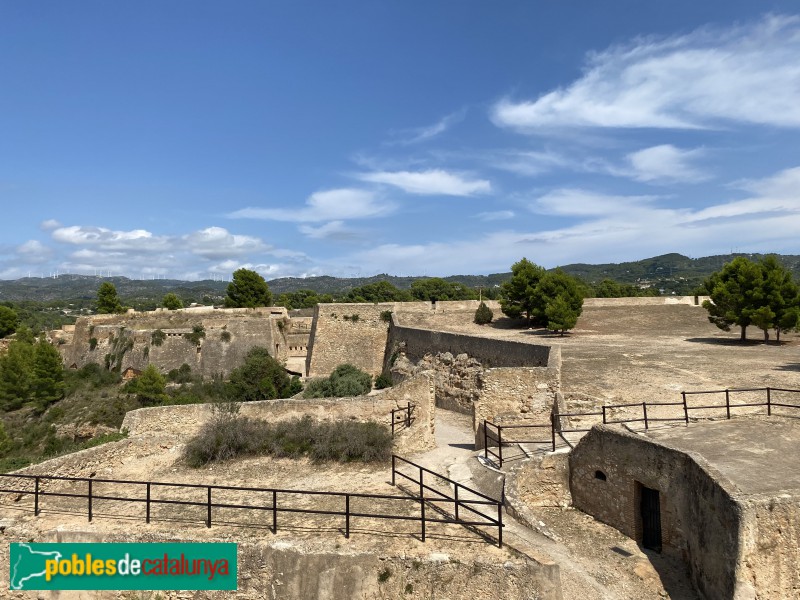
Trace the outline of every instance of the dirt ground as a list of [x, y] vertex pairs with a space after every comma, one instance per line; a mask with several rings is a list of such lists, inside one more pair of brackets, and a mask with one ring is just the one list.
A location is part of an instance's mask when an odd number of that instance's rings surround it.
[[[587, 307], [573, 332], [563, 337], [538, 330], [514, 328], [508, 319], [499, 319], [489, 327], [473, 325], [470, 313], [425, 315], [414, 325], [487, 336], [562, 345], [562, 389], [607, 403], [680, 400], [680, 391], [762, 386], [800, 388], [800, 335], [786, 335], [781, 345], [738, 341], [738, 330], [726, 334], [709, 323], [703, 308], [673, 305], [637, 307]], [[7, 538], [49, 540], [56, 531], [90, 532], [118, 536], [132, 530], [151, 539], [213, 539], [221, 541], [249, 538], [267, 539], [309, 551], [368, 552], [424, 557], [434, 552], [469, 561], [477, 556], [503, 564], [512, 554], [493, 545], [476, 533], [454, 525], [428, 525], [428, 543], [419, 540], [419, 522], [354, 518], [349, 539], [344, 538], [344, 519], [340, 516], [279, 513], [278, 533], [271, 533], [271, 511], [214, 511], [212, 529], [204, 528], [205, 507], [158, 506], [152, 524], [144, 524], [144, 507], [110, 500], [96, 500], [93, 523], [87, 523], [85, 500], [43, 497], [41, 516], [33, 517], [32, 495], [1, 494], [0, 517]], [[197, 470], [187, 468], [179, 458], [186, 440], [162, 435], [142, 435], [58, 459], [32, 471], [43, 474], [260, 487], [395, 494], [389, 465], [372, 466], [328, 464], [321, 467], [305, 461], [252, 458]], [[642, 552], [634, 541], [572, 509], [536, 509], [541, 527], [554, 533], [552, 539], [536, 534], [526, 541], [561, 564], [566, 598], [693, 598], [678, 567]], [[417, 459], [443, 474], [457, 472], [463, 461], [469, 460], [471, 433], [468, 419], [445, 424], [437, 436], [439, 448]], [[353, 500], [352, 511], [395, 511], [412, 517], [420, 508], [412, 502]], [[341, 509], [342, 497], [315, 498], [282, 494], [278, 499], [299, 508]], [[204, 502], [206, 489], [187, 492], [164, 488], [158, 497]], [[137, 486], [113, 492], [96, 483], [95, 494], [143, 494]], [[214, 501], [230, 496], [230, 502], [242, 502], [235, 494], [221, 491]], [[271, 497], [246, 501], [269, 507]]]

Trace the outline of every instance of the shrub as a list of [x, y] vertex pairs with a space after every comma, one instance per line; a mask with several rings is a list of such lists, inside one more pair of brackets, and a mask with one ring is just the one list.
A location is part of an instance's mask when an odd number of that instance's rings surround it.
[[484, 325], [492, 322], [493, 316], [493, 311], [483, 302], [481, 302], [474, 316], [474, 320], [475, 324]]
[[391, 321], [392, 311], [390, 310], [385, 310], [380, 313], [380, 318], [383, 322], [388, 323]]
[[89, 347], [90, 351], [92, 351], [96, 349], [98, 343], [98, 339], [95, 337], [91, 337], [89, 341]]
[[376, 378], [375, 383], [375, 389], [384, 389], [390, 387], [392, 387], [393, 383], [391, 378], [392, 377], [386, 374], [382, 374]]
[[376, 423], [362, 423], [347, 421], [315, 423], [309, 416], [273, 424], [240, 416], [234, 411], [223, 410], [216, 411], [210, 422], [187, 444], [184, 454], [187, 464], [193, 467], [200, 467], [214, 461], [222, 461], [241, 456], [264, 455], [293, 458], [308, 456], [316, 462], [333, 461], [346, 462], [359, 461], [366, 462], [387, 461], [391, 455], [392, 437], [387, 427]]
[[161, 346], [163, 342], [166, 338], [166, 335], [164, 331], [159, 328], [152, 333], [151, 338], [151, 344], [155, 346]]
[[327, 397], [347, 397], [367, 394], [372, 388], [372, 379], [369, 374], [350, 364], [343, 364], [336, 367], [328, 378], [311, 380], [307, 385], [304, 394], [304, 398]]
[[227, 343], [231, 341], [231, 336], [230, 332], [227, 331], [223, 331], [220, 336], [221, 341], [225, 343]]
[[266, 348], [260, 347], [254, 347], [247, 354], [244, 364], [231, 372], [228, 387], [228, 396], [237, 401], [250, 401], [289, 397], [299, 392], [302, 388], [299, 379], [289, 377], [283, 366], [270, 355]]
[[191, 367], [187, 363], [183, 363], [178, 369], [173, 369], [168, 372], [167, 377], [168, 381], [176, 383], [188, 383], [192, 381]]
[[206, 337], [204, 326], [200, 325], [196, 325], [192, 327], [192, 332], [183, 334], [184, 338], [195, 345], [200, 345], [202, 339]]
[[162, 404], [167, 398], [165, 391], [166, 378], [158, 371], [156, 365], [150, 364], [145, 369], [140, 375], [126, 384], [123, 390], [130, 393], [135, 393], [138, 401], [145, 405]]

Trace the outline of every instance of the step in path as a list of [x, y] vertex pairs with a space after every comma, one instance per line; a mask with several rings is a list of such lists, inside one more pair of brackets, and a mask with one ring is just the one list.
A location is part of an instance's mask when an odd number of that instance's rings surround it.
[[[528, 514], [537, 525], [538, 530], [525, 526], [504, 512], [504, 542], [519, 552], [541, 560], [556, 562], [559, 566], [564, 600], [650, 600], [656, 598], [691, 600], [697, 597], [686, 580], [683, 566], [657, 555], [645, 554], [633, 541], [616, 531], [573, 509], [534, 509]], [[501, 498], [504, 473], [483, 464], [477, 457], [483, 454], [473, 449], [472, 420], [470, 416], [439, 409], [436, 418], [436, 448], [413, 457], [414, 461], [461, 484], [496, 498]]]

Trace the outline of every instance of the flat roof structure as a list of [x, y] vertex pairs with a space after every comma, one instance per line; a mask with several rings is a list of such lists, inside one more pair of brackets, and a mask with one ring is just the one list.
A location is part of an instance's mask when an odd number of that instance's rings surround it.
[[646, 436], [665, 446], [684, 452], [700, 455], [708, 466], [717, 471], [742, 495], [772, 494], [800, 491], [800, 472], [794, 460], [800, 455], [800, 419], [785, 417], [742, 416], [730, 420], [704, 421], [682, 426], [648, 431]]

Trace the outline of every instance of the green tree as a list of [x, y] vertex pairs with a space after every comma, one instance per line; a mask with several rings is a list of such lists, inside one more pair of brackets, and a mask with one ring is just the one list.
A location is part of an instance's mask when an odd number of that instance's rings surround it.
[[[569, 306], [569, 314], [574, 315], [576, 322], [582, 311], [583, 295], [578, 280], [569, 275], [559, 268], [554, 271], [545, 273], [540, 280], [534, 290], [533, 314], [538, 322], [546, 325], [550, 320], [547, 314], [548, 306], [557, 299], [561, 299]], [[564, 315], [563, 319], [570, 320], [562, 309], [559, 314]], [[563, 331], [563, 326], [557, 329]]]
[[476, 324], [482, 325], [491, 323], [493, 316], [493, 311], [482, 301], [475, 313], [474, 320]]
[[225, 306], [235, 308], [252, 308], [272, 305], [272, 295], [266, 282], [262, 276], [255, 271], [243, 268], [241, 268], [233, 272], [232, 280], [227, 287], [227, 295], [225, 299]]
[[793, 279], [791, 272], [782, 265], [774, 254], [761, 259], [762, 281], [761, 301], [765, 304], [757, 309], [751, 318], [754, 325], [764, 330], [764, 340], [768, 340], [768, 329], [773, 327], [776, 331], [776, 339], [779, 343], [781, 332], [797, 328], [800, 317], [800, 289]]
[[283, 306], [290, 310], [293, 309], [312, 308], [320, 303], [332, 303], [334, 300], [332, 295], [328, 294], [319, 294], [312, 290], [305, 289], [294, 292], [289, 292], [280, 294], [276, 302], [277, 306]]
[[518, 318], [524, 315], [530, 321], [535, 309], [535, 297], [534, 293], [537, 285], [546, 272], [543, 268], [523, 258], [512, 266], [512, 277], [501, 285], [501, 297], [500, 302], [502, 312], [512, 318]]
[[550, 300], [545, 309], [545, 315], [547, 319], [547, 326], [550, 330], [559, 332], [562, 337], [566, 331], [574, 328], [580, 313], [575, 311], [566, 294], [561, 294]]
[[33, 337], [28, 330], [20, 330], [17, 335], [17, 339], [10, 344], [7, 353], [0, 357], [0, 409], [7, 411], [18, 409], [32, 397], [34, 378], [33, 372], [34, 362], [34, 351]]
[[183, 302], [181, 300], [175, 293], [170, 292], [165, 295], [162, 301], [162, 306], [170, 310], [176, 310], [184, 308]]
[[247, 354], [243, 364], [231, 372], [228, 387], [228, 395], [232, 400], [241, 402], [272, 399], [289, 397], [301, 391], [302, 387], [297, 377], [290, 378], [283, 366], [269, 354], [266, 348], [260, 347], [254, 347]]
[[433, 278], [426, 278], [417, 280], [412, 283], [409, 292], [414, 299], [426, 301], [451, 301], [477, 299], [477, 293], [460, 282], [449, 282], [441, 278], [435, 277]]
[[154, 364], [149, 364], [139, 376], [129, 382], [125, 387], [125, 391], [135, 393], [139, 402], [146, 405], [154, 405], [161, 404], [167, 399], [166, 390], [166, 379]]
[[97, 292], [96, 311], [101, 314], [111, 314], [125, 312], [118, 297], [116, 287], [111, 282], [103, 282], [99, 287]]
[[350, 397], [364, 395], [370, 392], [372, 388], [372, 376], [351, 364], [343, 364], [336, 367], [329, 377], [310, 380], [304, 392], [304, 398], [331, 397]]
[[15, 332], [19, 322], [19, 318], [17, 312], [8, 306], [0, 305], [0, 338], [3, 338]]
[[387, 281], [379, 281], [351, 289], [343, 298], [343, 302], [364, 303], [395, 302], [402, 302], [411, 301], [412, 297], [408, 291], [401, 290]]
[[712, 274], [704, 283], [704, 287], [711, 299], [703, 302], [703, 306], [709, 313], [708, 320], [724, 331], [728, 331], [735, 325], [741, 328], [740, 340], [746, 340], [746, 328], [753, 323], [752, 319], [754, 314], [761, 324], [767, 315], [763, 312], [755, 314], [765, 303], [763, 296], [763, 270], [760, 265], [751, 261], [744, 257], [737, 257], [718, 272]]
[[61, 356], [56, 348], [42, 336], [35, 346], [33, 355], [32, 388], [33, 394], [38, 410], [43, 411], [51, 404], [63, 398], [65, 393], [64, 370]]

